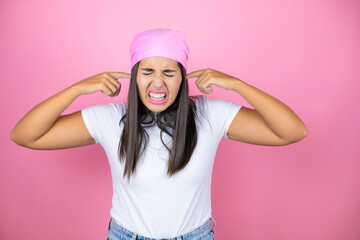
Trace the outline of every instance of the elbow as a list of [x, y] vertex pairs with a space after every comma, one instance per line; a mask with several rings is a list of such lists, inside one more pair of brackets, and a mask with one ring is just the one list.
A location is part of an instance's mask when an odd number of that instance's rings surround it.
[[297, 128], [296, 133], [294, 137], [294, 142], [298, 142], [306, 137], [308, 133], [308, 131], [304, 123], [302, 121], [302, 124]]
[[18, 131], [18, 122], [12, 129], [10, 135], [10, 139], [17, 144], [18, 144], [18, 134], [19, 136], [17, 129]]
[[303, 139], [307, 136], [307, 130], [305, 130], [305, 131], [296, 138], [295, 137], [295, 142], [298, 142]]
[[15, 143], [20, 146], [27, 148], [33, 149], [33, 147], [28, 142], [24, 141], [24, 139], [19, 138], [18, 133], [17, 135], [13, 129], [10, 135], [10, 139]]
[[303, 135], [301, 139], [305, 138], [307, 136], [308, 132], [307, 128], [305, 126], [303, 133]]
[[20, 146], [26, 147], [25, 144], [22, 143], [18, 138], [14, 131], [15, 130], [13, 130], [10, 135], [10, 139], [15, 143]]
[[303, 139], [307, 136], [308, 132], [308, 131], [305, 125], [303, 125], [301, 132], [301, 134], [299, 134], [299, 140], [298, 141], [302, 140]]
[[306, 137], [308, 133], [307, 129], [305, 128], [303, 128], [303, 130], [296, 134], [293, 134], [292, 137], [285, 138], [281, 138], [283, 139], [283, 143], [280, 145], [287, 145], [295, 143], [300, 141]]
[[307, 128], [306, 130], [306, 126], [302, 131], [299, 132], [301, 133], [296, 134], [289, 142], [289, 144], [295, 143], [300, 141], [306, 137], [308, 133]]
[[17, 143], [16, 140], [16, 136], [14, 132], [14, 129], [11, 131], [10, 138], [13, 142]]

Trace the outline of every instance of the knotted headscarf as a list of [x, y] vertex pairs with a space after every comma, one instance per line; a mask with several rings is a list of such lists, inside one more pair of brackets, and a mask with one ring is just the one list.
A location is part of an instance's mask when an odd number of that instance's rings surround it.
[[182, 64], [186, 72], [187, 68], [187, 63], [189, 51], [186, 35], [183, 32], [175, 30], [160, 28], [156, 28], [141, 32], [136, 34], [133, 39], [130, 47], [131, 63], [131, 68], [139, 61], [145, 58], [157, 56], [161, 57], [165, 57], [176, 61]]

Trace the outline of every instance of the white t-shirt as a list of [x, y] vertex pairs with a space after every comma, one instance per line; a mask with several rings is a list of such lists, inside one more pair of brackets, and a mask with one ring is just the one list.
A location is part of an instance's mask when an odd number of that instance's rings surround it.
[[[196, 105], [199, 111], [198, 115], [200, 120], [196, 122], [198, 134], [197, 145], [187, 166], [170, 178], [166, 175], [167, 171], [168, 152], [160, 140], [160, 130], [156, 125], [147, 131], [149, 135], [148, 145], [138, 162], [135, 174], [131, 176], [129, 183], [126, 175], [123, 179], [124, 162], [120, 163], [118, 155], [118, 146], [123, 127], [122, 122], [119, 126], [119, 121], [126, 111], [125, 106], [123, 102], [92, 106], [82, 110], [82, 114], [86, 127], [96, 142], [101, 144], [107, 155], [112, 174], [113, 188], [112, 206], [110, 214], [118, 224], [131, 231], [148, 238], [170, 238], [190, 232], [202, 225], [211, 217], [211, 180], [213, 164], [218, 145], [222, 137], [226, 138], [227, 131], [233, 119], [242, 106], [228, 101], [216, 99], [210, 99], [206, 94], [196, 100]], [[163, 132], [163, 139], [165, 143], [171, 143], [171, 137]]]

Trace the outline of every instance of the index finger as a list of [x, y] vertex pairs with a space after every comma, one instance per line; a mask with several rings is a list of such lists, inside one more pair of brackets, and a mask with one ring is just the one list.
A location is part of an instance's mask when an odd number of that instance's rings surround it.
[[186, 79], [195, 78], [193, 77], [198, 77], [202, 74], [204, 70], [197, 70], [199, 71], [195, 71], [188, 74], [186, 74]]
[[122, 72], [108, 72], [111, 76], [117, 79], [120, 78], [126, 78], [130, 79], [131, 78], [131, 74], [126, 73]]

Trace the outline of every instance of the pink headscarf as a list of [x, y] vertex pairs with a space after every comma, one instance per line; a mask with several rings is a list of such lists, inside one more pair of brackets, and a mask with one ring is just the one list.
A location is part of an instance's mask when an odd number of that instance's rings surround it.
[[187, 68], [187, 63], [189, 51], [186, 35], [183, 32], [175, 30], [160, 28], [156, 28], [141, 32], [136, 34], [133, 39], [130, 47], [131, 63], [131, 69], [139, 61], [145, 58], [154, 56], [165, 57], [176, 61], [182, 64], [186, 72]]

